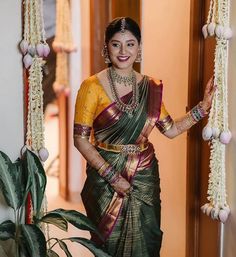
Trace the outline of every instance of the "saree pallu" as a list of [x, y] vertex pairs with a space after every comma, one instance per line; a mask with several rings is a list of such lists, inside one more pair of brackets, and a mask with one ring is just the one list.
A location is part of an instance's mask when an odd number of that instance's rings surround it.
[[[139, 84], [139, 105], [137, 111], [131, 116], [122, 112], [116, 107], [115, 103], [110, 104], [107, 108], [100, 113], [93, 123], [94, 135], [96, 141], [114, 145], [124, 145], [146, 143], [148, 146], [144, 151], [133, 154], [110, 151], [96, 147], [98, 151], [104, 159], [112, 165], [116, 171], [129, 181], [132, 186], [132, 192], [123, 198], [118, 195], [110, 185], [99, 175], [97, 171], [89, 165], [87, 165], [87, 178], [81, 194], [82, 198], [88, 217], [96, 224], [104, 239], [101, 243], [95, 235], [91, 235], [93, 240], [104, 245], [109, 254], [114, 257], [158, 257], [160, 251], [162, 239], [162, 232], [160, 228], [160, 213], [161, 209], [160, 190], [160, 182], [158, 168], [158, 162], [156, 158], [152, 144], [148, 142], [148, 136], [158, 120], [160, 113], [162, 94], [162, 84], [158, 85], [152, 80], [145, 76]], [[123, 102], [130, 104], [132, 93], [130, 93], [121, 98]]]

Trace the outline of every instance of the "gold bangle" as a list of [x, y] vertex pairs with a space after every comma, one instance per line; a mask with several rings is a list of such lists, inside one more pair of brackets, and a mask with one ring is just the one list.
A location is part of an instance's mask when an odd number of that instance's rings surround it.
[[98, 170], [99, 175], [102, 175], [104, 171], [108, 168], [110, 164], [109, 163], [105, 161]]

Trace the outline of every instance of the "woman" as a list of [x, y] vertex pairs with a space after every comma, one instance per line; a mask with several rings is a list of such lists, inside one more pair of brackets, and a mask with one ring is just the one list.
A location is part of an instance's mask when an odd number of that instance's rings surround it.
[[[104, 245], [110, 255], [114, 257], [158, 257], [162, 240], [162, 232], [160, 228], [160, 191], [158, 165], [153, 146], [147, 139], [155, 125], [166, 137], [173, 138], [187, 130], [205, 116], [211, 104], [215, 88], [211, 79], [207, 85], [203, 100], [182, 118], [174, 121], [167, 112], [162, 101], [162, 82], [141, 74], [133, 70], [133, 62], [140, 62], [141, 56], [141, 36], [139, 27], [135, 21], [127, 17], [114, 19], [106, 28], [103, 54], [106, 63], [109, 63], [109, 68], [103, 70], [97, 74], [85, 80], [82, 84], [78, 93], [75, 110], [74, 139], [74, 144], [88, 162], [87, 169], [87, 178], [82, 193], [82, 197], [88, 217], [97, 225], [103, 237], [103, 241], [92, 234], [93, 240]], [[91, 134], [91, 144], [89, 139]]]

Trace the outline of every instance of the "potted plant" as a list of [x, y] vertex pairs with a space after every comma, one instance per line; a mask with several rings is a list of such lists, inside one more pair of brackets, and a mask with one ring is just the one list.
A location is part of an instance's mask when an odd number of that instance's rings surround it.
[[[81, 244], [88, 248], [92, 253], [98, 257], [111, 257], [104, 250], [100, 248], [92, 241], [88, 239], [79, 237], [72, 237], [60, 239], [55, 237], [47, 239], [46, 238], [42, 230], [42, 224], [52, 224], [65, 231], [67, 231], [69, 223], [79, 229], [86, 230], [96, 234], [101, 237], [96, 228], [86, 216], [79, 212], [74, 210], [70, 210], [58, 209], [44, 213], [41, 210], [42, 204], [44, 197], [47, 179], [44, 169], [38, 157], [32, 152], [30, 150], [26, 150], [22, 158], [13, 163], [6, 154], [0, 151], [0, 186], [7, 205], [13, 209], [14, 215], [14, 219], [5, 221], [0, 224], [0, 240], [3, 241], [13, 239], [15, 243], [15, 253], [14, 257], [46, 257], [57, 257], [59, 256], [54, 247], [58, 244], [68, 257], [72, 257], [66, 243], [69, 241]], [[26, 224], [24, 215], [27, 198], [29, 194], [32, 200], [33, 214], [33, 224]], [[0, 249], [1, 257], [9, 256], [1, 249]]]

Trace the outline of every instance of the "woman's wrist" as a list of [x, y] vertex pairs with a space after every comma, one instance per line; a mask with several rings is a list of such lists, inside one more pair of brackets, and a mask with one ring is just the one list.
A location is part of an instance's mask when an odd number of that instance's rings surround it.
[[119, 178], [119, 174], [114, 170], [113, 166], [108, 163], [109, 162], [104, 162], [102, 166], [100, 167], [98, 171], [99, 175], [103, 177], [109, 184], [111, 184], [115, 183], [118, 179]]

